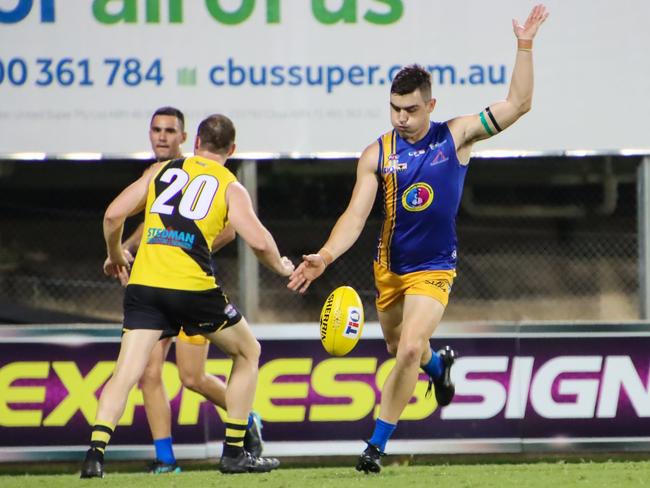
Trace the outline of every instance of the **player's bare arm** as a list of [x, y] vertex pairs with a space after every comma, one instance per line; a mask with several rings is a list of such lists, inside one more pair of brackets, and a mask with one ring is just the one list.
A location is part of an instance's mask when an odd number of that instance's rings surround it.
[[[134, 262], [134, 257], [139, 247], [144, 228], [144, 224], [142, 221], [133, 232], [122, 244], [122, 250], [129, 266]], [[129, 279], [129, 270], [122, 267], [117, 277], [123, 287], [127, 286]], [[104, 265], [105, 268], [110, 262], [110, 258], [106, 258]], [[143, 174], [147, 171], [146, 169]]]
[[138, 249], [143, 233], [144, 227], [144, 223], [140, 222], [138, 226], [128, 238], [123, 242], [122, 246], [124, 250], [129, 252], [130, 254], [134, 256]]
[[[144, 224], [141, 222], [132, 234], [122, 243], [122, 248], [124, 256], [129, 266], [134, 262], [134, 257], [138, 249], [143, 232]], [[129, 272], [127, 268], [121, 268], [118, 276], [117, 277], [123, 287], [127, 286], [129, 279]], [[110, 263], [110, 258], [107, 257], [103, 267]]]
[[[142, 237], [144, 229], [144, 222], [141, 222], [129, 237], [122, 243], [122, 247], [128, 259], [130, 257], [129, 263], [133, 262], [133, 257], [137, 253]], [[167, 116], [155, 116], [153, 122], [150, 132], [158, 133], [161, 129], [158, 127], [159, 130], [155, 130], [154, 124], [156, 123], [161, 124], [161, 120], [171, 126], [172, 125], [169, 119], [173, 119], [175, 124], [177, 124], [175, 117]], [[152, 139], [152, 147], [156, 153], [157, 146]], [[150, 168], [147, 168], [143, 173], [144, 176]], [[182, 140], [184, 143], [185, 139], [185, 135]], [[178, 130], [175, 128], [174, 133]], [[158, 160], [161, 162], [164, 160]]]
[[261, 262], [271, 270], [282, 276], [288, 276], [294, 271], [294, 266], [288, 258], [280, 256], [277, 246], [271, 234], [260, 221], [254, 211], [250, 197], [245, 188], [238, 181], [229, 185], [226, 191], [226, 199], [228, 207], [228, 218], [231, 226], [246, 242], [251, 248]]
[[378, 186], [376, 171], [379, 154], [379, 144], [375, 142], [364, 150], [358, 162], [356, 180], [350, 201], [346, 209], [336, 222], [327, 241], [317, 254], [303, 255], [303, 261], [293, 273], [287, 286], [292, 290], [304, 293], [312, 282], [322, 274], [327, 266], [344, 253], [355, 243], [364, 227], [376, 197]]
[[522, 26], [516, 19], [512, 20], [513, 28], [517, 41], [518, 48], [508, 94], [505, 100], [491, 104], [478, 114], [457, 117], [448, 122], [450, 130], [456, 143], [457, 153], [462, 164], [468, 162], [473, 144], [493, 136], [509, 127], [531, 109], [533, 92], [533, 68], [532, 49], [533, 41], [539, 28], [549, 15], [544, 5], [539, 4], [534, 7]]
[[119, 278], [129, 266], [129, 262], [123, 251], [121, 242], [125, 219], [136, 214], [145, 208], [149, 182], [153, 176], [159, 170], [160, 164], [154, 164], [137, 180], [122, 191], [111, 203], [105, 213], [103, 223], [104, 237], [106, 242], [108, 258], [104, 264], [104, 271], [107, 275]]
[[217, 235], [213, 241], [211, 248], [212, 254], [218, 251], [235, 239], [236, 233], [234, 229], [229, 222], [224, 229]]

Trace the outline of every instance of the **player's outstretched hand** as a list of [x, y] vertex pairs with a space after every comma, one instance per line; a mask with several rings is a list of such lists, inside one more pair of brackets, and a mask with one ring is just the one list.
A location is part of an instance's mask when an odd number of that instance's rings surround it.
[[519, 24], [518, 20], [514, 19], [512, 21], [514, 33], [518, 39], [525, 40], [533, 40], [542, 23], [548, 18], [549, 14], [543, 4], [539, 4], [534, 7], [523, 25]]
[[326, 264], [323, 258], [320, 254], [311, 254], [309, 255], [303, 255], [303, 261], [290, 276], [290, 280], [287, 287], [292, 290], [300, 293], [304, 293], [312, 282], [320, 276], [325, 270]]

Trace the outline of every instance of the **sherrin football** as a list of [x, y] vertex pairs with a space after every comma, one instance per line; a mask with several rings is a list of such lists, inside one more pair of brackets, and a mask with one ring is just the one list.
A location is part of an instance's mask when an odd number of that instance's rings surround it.
[[328, 297], [323, 306], [320, 317], [320, 331], [321, 341], [326, 351], [333, 356], [343, 356], [349, 353], [355, 347], [361, 336], [364, 323], [364, 314], [362, 302], [356, 291], [348, 286], [341, 286], [333, 291]]

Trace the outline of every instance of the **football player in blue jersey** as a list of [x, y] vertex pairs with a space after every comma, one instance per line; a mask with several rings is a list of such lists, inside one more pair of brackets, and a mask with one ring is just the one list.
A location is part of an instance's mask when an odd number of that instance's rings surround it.
[[544, 5], [536, 5], [523, 25], [513, 19], [513, 27], [517, 42], [516, 60], [506, 99], [492, 104], [477, 114], [461, 116], [440, 123], [429, 120], [436, 102], [432, 96], [430, 74], [418, 65], [407, 66], [396, 75], [391, 85], [390, 104], [392, 130], [381, 136], [364, 150], [358, 162], [355, 186], [348, 206], [336, 223], [327, 241], [317, 253], [303, 256], [303, 261], [290, 277], [289, 288], [304, 293], [312, 281], [318, 278], [329, 265], [352, 246], [362, 231], [378, 190], [382, 190], [384, 217], [374, 261], [374, 273], [377, 292], [376, 305], [388, 352], [396, 357], [396, 362], [383, 387], [379, 412], [374, 431], [355, 468], [366, 473], [381, 471], [380, 459], [402, 413], [412, 396], [417, 383], [420, 367], [429, 377], [439, 407], [450, 404], [456, 391], [449, 375], [457, 353], [447, 346], [436, 353], [428, 341], [441, 320], [456, 273], [456, 239], [455, 220], [462, 193], [464, 179], [474, 144], [506, 129], [530, 110], [533, 92], [533, 40], [548, 14]]

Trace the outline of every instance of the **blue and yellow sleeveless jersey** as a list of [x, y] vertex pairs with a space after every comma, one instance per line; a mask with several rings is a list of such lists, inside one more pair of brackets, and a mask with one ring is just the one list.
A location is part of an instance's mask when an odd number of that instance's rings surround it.
[[144, 232], [131, 273], [129, 283], [169, 289], [198, 291], [216, 288], [217, 284], [211, 266], [210, 254], [213, 240], [227, 224], [227, 208], [225, 196], [228, 185], [236, 180], [235, 176], [221, 164], [203, 157], [193, 156], [188, 158], [172, 160], [164, 164], [150, 181], [145, 211]]
[[427, 270], [441, 270], [456, 269], [456, 240], [455, 219], [459, 207], [467, 165], [461, 165], [457, 157], [454, 141], [446, 123], [431, 122], [429, 131], [423, 139], [413, 144], [403, 140], [394, 129], [378, 138], [380, 148], [377, 172], [382, 188], [384, 203], [384, 219], [378, 240], [376, 260], [379, 264], [398, 274]]

